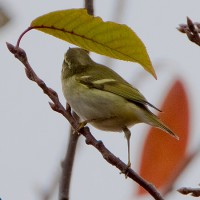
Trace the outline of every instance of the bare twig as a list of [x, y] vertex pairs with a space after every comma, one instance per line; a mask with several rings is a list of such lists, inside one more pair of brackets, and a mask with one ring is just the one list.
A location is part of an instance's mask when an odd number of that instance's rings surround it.
[[182, 188], [181, 188], [178, 190], [177, 191], [184, 195], [186, 195], [190, 194], [195, 197], [200, 197], [200, 188], [190, 188], [184, 187]]
[[[163, 200], [162, 196], [160, 194], [153, 185], [149, 183], [146, 181], [130, 168], [127, 168], [127, 165], [124, 163], [117, 157], [108, 150], [101, 141], [97, 141], [90, 132], [88, 127], [85, 127], [81, 129], [80, 128], [79, 133], [82, 134], [86, 139], [86, 143], [95, 147], [102, 155], [106, 161], [113, 165], [117, 168], [124, 174], [131, 179], [136, 182], [151, 194], [154, 199], [159, 200]], [[36, 82], [46, 95], [53, 101], [49, 103], [52, 109], [57, 112], [63, 115], [69, 122], [73, 128], [73, 129], [77, 129], [78, 127], [78, 123], [73, 115], [71, 114], [70, 109], [65, 109], [60, 102], [57, 93], [52, 89], [46, 86], [46, 85], [36, 74], [33, 70], [28, 61], [26, 54], [24, 50], [13, 45], [7, 42], [7, 46], [11, 53], [19, 60], [20, 60], [25, 67], [26, 73], [28, 78], [33, 81]]]
[[[80, 135], [76, 133], [74, 134], [73, 135], [73, 130], [74, 129], [70, 128], [70, 133], [67, 148], [66, 154], [63, 162], [62, 163], [62, 173], [59, 186], [59, 200], [69, 200], [70, 188], [71, 179], [73, 167], [75, 155], [78, 139]], [[74, 118], [77, 122], [79, 121], [79, 117], [73, 112], [72, 114]], [[71, 109], [68, 103], [67, 106], [66, 110], [71, 113]]]
[[94, 11], [93, 0], [85, 0], [85, 8], [86, 8], [89, 15], [94, 15]]
[[79, 134], [75, 133], [76, 134], [71, 133], [73, 132], [72, 129], [71, 129], [69, 137], [67, 149], [65, 158], [62, 164], [62, 173], [59, 188], [59, 200], [69, 200], [70, 187], [72, 171], [73, 167], [74, 160], [76, 149], [77, 144], [79, 136]]
[[195, 43], [200, 46], [200, 23], [193, 23], [191, 19], [188, 16], [187, 18], [187, 24], [180, 24], [178, 28], [177, 29], [181, 32], [186, 34], [189, 40]]

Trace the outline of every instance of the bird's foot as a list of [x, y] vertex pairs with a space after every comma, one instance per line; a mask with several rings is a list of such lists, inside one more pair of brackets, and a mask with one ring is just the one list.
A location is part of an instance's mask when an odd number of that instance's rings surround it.
[[128, 161], [127, 167], [119, 173], [122, 174], [124, 174], [126, 179], [128, 176], [128, 171], [131, 167], [131, 163], [129, 162]]

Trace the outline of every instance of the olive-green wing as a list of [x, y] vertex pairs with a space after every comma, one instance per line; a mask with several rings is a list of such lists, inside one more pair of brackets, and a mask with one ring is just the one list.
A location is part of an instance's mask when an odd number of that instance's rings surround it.
[[92, 77], [88, 76], [82, 76], [78, 78], [78, 81], [87, 86], [91, 88], [95, 88], [101, 90], [113, 93], [114, 94], [118, 95], [128, 100], [129, 101], [140, 103], [144, 105], [148, 105], [159, 111], [161, 111], [160, 110], [147, 101], [143, 95], [135, 88], [128, 84], [124, 83], [120, 83], [117, 81], [113, 79], [106, 79], [94, 80]]

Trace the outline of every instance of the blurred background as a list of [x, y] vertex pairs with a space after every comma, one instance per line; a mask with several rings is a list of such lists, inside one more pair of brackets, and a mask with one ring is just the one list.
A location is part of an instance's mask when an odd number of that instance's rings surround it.
[[[68, 0], [46, 1], [0, 0], [0, 64], [1, 68], [0, 79], [1, 102], [0, 107], [0, 196], [1, 200], [44, 199], [45, 194], [52, 190], [52, 199], [57, 199], [58, 193], [58, 180], [61, 169], [60, 164], [64, 157], [69, 134], [69, 125], [62, 116], [52, 111], [48, 104], [49, 99], [42, 92], [35, 83], [28, 80], [24, 73], [24, 67], [8, 50], [5, 43], [9, 42], [15, 44], [19, 36], [30, 24], [32, 20], [39, 16], [52, 11], [65, 9], [78, 8], [85, 6], [83, 0], [72, 1]], [[138, 64], [110, 59], [93, 53], [91, 55], [95, 61], [114, 67], [114, 69], [143, 93], [147, 100], [159, 108], [164, 100], [166, 95], [176, 80], [180, 80], [183, 84], [189, 100], [190, 118], [189, 140], [186, 152], [192, 152], [199, 147], [200, 139], [200, 125], [199, 121], [200, 117], [199, 56], [200, 50], [198, 46], [188, 40], [185, 35], [180, 33], [176, 29], [180, 23], [185, 23], [187, 15], [194, 21], [200, 22], [199, 17], [199, 10], [200, 2], [196, 0], [187, 1], [177, 0], [162, 1], [156, 0], [149, 1], [141, 0], [113, 0], [105, 1], [95, 0], [94, 5], [95, 15], [102, 17], [104, 21], [114, 21], [129, 25], [142, 40], [146, 46], [150, 57], [157, 74], [158, 80], [154, 79], [148, 74]], [[79, 140], [72, 180], [71, 193], [71, 199], [110, 199], [134, 199], [139, 186], [120, 174], [118, 170], [108, 164], [94, 148], [86, 145], [82, 136]], [[64, 54], [72, 45], [34, 30], [25, 35], [20, 45], [26, 52], [30, 62], [35, 71], [46, 83], [50, 87], [56, 90], [62, 103], [66, 104], [61, 90], [60, 73]], [[126, 141], [123, 134], [102, 132], [91, 127], [91, 131], [97, 139], [102, 140], [111, 151], [125, 162], [127, 162], [127, 150]], [[131, 149], [133, 170], [139, 171], [142, 151], [149, 126], [142, 124], [132, 127]], [[177, 188], [185, 186], [196, 187], [200, 182], [199, 168], [200, 164], [200, 156], [196, 156], [176, 181], [175, 186]], [[174, 190], [167, 195], [166, 199], [192, 199], [195, 197], [183, 196]], [[146, 196], [137, 198], [146, 199]]]

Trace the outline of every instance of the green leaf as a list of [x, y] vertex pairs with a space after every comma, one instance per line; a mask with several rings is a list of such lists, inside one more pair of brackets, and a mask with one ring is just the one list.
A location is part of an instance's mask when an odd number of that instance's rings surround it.
[[70, 9], [68, 10], [64, 10], [52, 12], [39, 17], [32, 21], [31, 28], [41, 31], [54, 36], [68, 42], [76, 45], [86, 50], [91, 51], [114, 58], [123, 60], [128, 61], [136, 62], [142, 65], [147, 72], [151, 73], [156, 79], [156, 75], [145, 47], [143, 43], [137, 35], [128, 26], [111, 22], [105, 22], [99, 17], [95, 17], [88, 14], [86, 9]]

